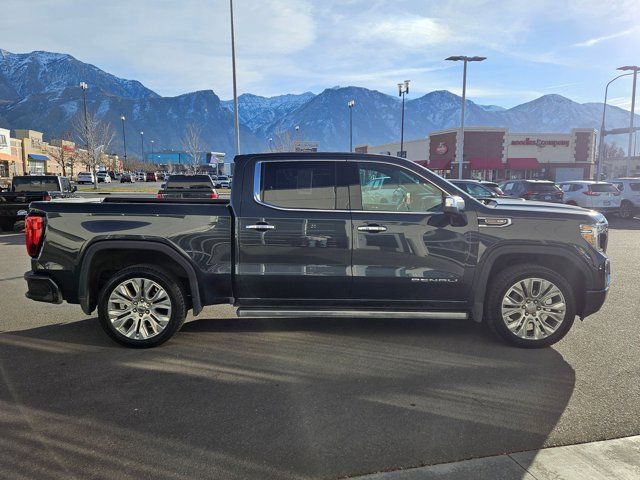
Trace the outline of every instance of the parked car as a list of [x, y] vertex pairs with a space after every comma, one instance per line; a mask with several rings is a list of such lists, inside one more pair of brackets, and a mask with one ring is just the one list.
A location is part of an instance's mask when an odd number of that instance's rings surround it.
[[163, 184], [157, 194], [157, 198], [162, 199], [201, 198], [218, 199], [218, 194], [214, 187], [213, 183], [208, 175], [173, 175], [167, 182]]
[[112, 179], [108, 172], [99, 172], [96, 174], [97, 182], [100, 183], [111, 183]]
[[135, 183], [138, 176], [134, 173], [130, 173], [126, 172], [121, 175], [120, 180], [121, 183]]
[[480, 183], [484, 186], [490, 189], [496, 193], [499, 197], [502, 197], [506, 196], [506, 195], [499, 186], [499, 184], [495, 182], [487, 181], [481, 181]]
[[79, 172], [77, 176], [77, 183], [80, 184], [91, 184], [95, 183], [95, 178], [93, 172]]
[[559, 185], [564, 193], [564, 202], [570, 205], [576, 205], [584, 208], [593, 209], [602, 212], [612, 212], [619, 213], [621, 204], [620, 191], [612, 183], [591, 181], [570, 181], [563, 182]]
[[138, 172], [136, 175], [136, 180], [138, 181], [145, 182], [146, 180], [146, 173], [144, 172]]
[[505, 194], [500, 195], [493, 190], [487, 186], [483, 185], [480, 181], [475, 180], [459, 179], [453, 179], [449, 181], [470, 195], [477, 199], [484, 200], [490, 199], [497, 198]]
[[[553, 344], [565, 336], [577, 316], [584, 319], [602, 307], [610, 284], [610, 267], [606, 252], [609, 226], [603, 214], [569, 205], [495, 199], [490, 206], [483, 204], [430, 171], [402, 158], [365, 154], [285, 153], [236, 156], [238, 188], [231, 190], [231, 199], [177, 199], [167, 202], [146, 198], [109, 197], [91, 203], [33, 203], [27, 219], [26, 243], [32, 270], [25, 274], [28, 298], [36, 301], [79, 303], [88, 316], [97, 308], [101, 326], [116, 342], [133, 347], [153, 347], [166, 341], [182, 327], [188, 308], [198, 315], [205, 305], [233, 302], [240, 317], [401, 318], [471, 319], [485, 323], [505, 341], [529, 349]], [[369, 201], [363, 192], [370, 179], [381, 179], [393, 187]]]
[[612, 180], [611, 183], [615, 185], [621, 193], [621, 197], [620, 216], [623, 218], [630, 218], [640, 210], [640, 178], [632, 178], [620, 178]]
[[228, 176], [220, 176], [219, 174], [214, 182], [216, 188], [223, 188], [227, 189], [231, 188], [231, 183]]
[[146, 177], [145, 175], [146, 182], [153, 182], [158, 181], [158, 179], [155, 172], [146, 172]]
[[8, 192], [0, 193], [0, 229], [13, 230], [17, 223], [24, 222], [30, 203], [36, 201], [49, 201], [53, 199], [60, 198], [75, 197], [76, 188], [67, 177], [52, 175], [27, 175], [23, 176], [14, 176]]
[[531, 200], [556, 203], [563, 203], [563, 192], [555, 183], [547, 180], [508, 180], [499, 185], [505, 195], [513, 197], [522, 198], [526, 200]]

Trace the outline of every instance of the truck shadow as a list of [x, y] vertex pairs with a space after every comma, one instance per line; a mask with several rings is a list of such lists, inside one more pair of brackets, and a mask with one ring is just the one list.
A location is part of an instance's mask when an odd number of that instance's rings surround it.
[[625, 219], [615, 216], [611, 216], [607, 218], [609, 224], [609, 228], [617, 230], [640, 230], [640, 219], [638, 218]]
[[451, 321], [310, 319], [199, 320], [186, 324], [176, 338], [160, 348], [148, 350], [124, 349], [112, 343], [100, 330], [95, 318], [73, 323], [0, 334], [0, 427], [3, 432], [0, 469], [11, 468], [32, 479], [46, 472], [53, 477], [147, 478], [160, 479], [212, 478], [251, 479], [290, 478], [333, 478], [538, 448], [542, 447], [562, 414], [574, 389], [574, 371], [554, 349], [523, 350], [501, 345], [475, 324]]
[[1, 232], [0, 235], [0, 246], [8, 246], [25, 245], [25, 240], [24, 233]]

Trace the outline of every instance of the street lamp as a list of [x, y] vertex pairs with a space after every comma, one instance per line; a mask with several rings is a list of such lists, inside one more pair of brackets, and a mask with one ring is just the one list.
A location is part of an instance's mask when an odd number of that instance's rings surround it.
[[234, 114], [236, 149], [236, 155], [240, 155], [240, 139], [239, 124], [238, 101], [237, 93], [236, 70], [235, 42], [234, 27], [233, 4], [233, 0], [230, 0], [230, 12], [231, 34], [232, 65], [233, 94], [234, 102]]
[[152, 140], [150, 141], [151, 145], [151, 157], [153, 161], [154, 155], [154, 142], [156, 141]]
[[145, 162], [144, 155], [144, 136], [143, 138], [144, 132], [142, 131], [140, 131], [141, 145], [141, 158], [142, 162]]
[[97, 187], [97, 179], [95, 173], [95, 158], [93, 158], [93, 153], [91, 150], [91, 146], [89, 130], [88, 119], [87, 105], [86, 96], [86, 92], [88, 88], [88, 84], [85, 82], [80, 82], [79, 87], [81, 88], [83, 96], [84, 119], [85, 127], [86, 144], [87, 154], [87, 160], [91, 163], [92, 167], [92, 172], [94, 175], [94, 189], [98, 188]]
[[400, 152], [400, 156], [404, 156], [403, 141], [404, 143], [404, 127], [405, 105], [405, 95], [409, 93], [409, 86], [410, 80], [405, 80], [404, 83], [398, 83], [399, 96], [402, 97], [402, 104], [401, 127], [401, 137]]
[[601, 176], [602, 164], [604, 160], [604, 138], [606, 135], [605, 124], [607, 101], [608, 93], [608, 89], [611, 83], [620, 78], [626, 76], [634, 74], [632, 72], [619, 75], [614, 78], [607, 83], [605, 89], [604, 103], [603, 110], [601, 127], [600, 131], [598, 155], [598, 162], [596, 170], [596, 181], [599, 181]]
[[126, 142], [125, 123], [126, 118], [123, 114], [120, 118], [122, 122], [123, 143], [124, 149], [124, 161], [123, 163], [127, 164], [127, 157]]
[[353, 127], [352, 118], [352, 109], [355, 105], [355, 100], [349, 100], [347, 106], [348, 104], [349, 112], [349, 136], [350, 152], [353, 152], [353, 132], [352, 125]]
[[466, 92], [467, 63], [477, 61], [477, 62], [485, 60], [486, 57], [475, 56], [471, 57], [467, 56], [452, 56], [444, 59], [448, 61], [464, 61], [463, 78], [463, 84], [461, 112], [460, 132], [458, 136], [458, 145], [456, 150], [456, 154], [458, 157], [458, 178], [463, 179], [464, 144], [464, 126], [465, 114]]
[[637, 78], [637, 74], [640, 67], [633, 65], [635, 66], [626, 66], [620, 67], [616, 70], [627, 71], [631, 71], [633, 74], [633, 84], [632, 88], [631, 109], [630, 116], [629, 139], [627, 155], [627, 162], [626, 177], [630, 176], [631, 170], [631, 159], [633, 143], [634, 129], [634, 117], [635, 101]]

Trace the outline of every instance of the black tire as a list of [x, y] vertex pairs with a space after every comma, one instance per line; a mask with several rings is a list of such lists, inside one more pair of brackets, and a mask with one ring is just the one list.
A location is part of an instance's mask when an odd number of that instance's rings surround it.
[[[98, 312], [100, 324], [107, 334], [119, 344], [133, 348], [150, 348], [160, 345], [170, 339], [181, 327], [185, 320], [187, 311], [184, 292], [180, 281], [171, 274], [154, 265], [135, 265], [121, 270], [110, 278], [100, 291], [98, 301]], [[138, 277], [151, 280], [156, 283], [166, 291], [171, 303], [171, 313], [170, 320], [162, 331], [153, 337], [145, 339], [135, 339], [127, 337], [115, 329], [108, 316], [108, 303], [109, 297], [114, 289], [125, 280]]]
[[[561, 275], [551, 269], [534, 264], [521, 264], [501, 270], [490, 283], [486, 299], [484, 321], [492, 332], [500, 337], [509, 344], [523, 348], [541, 348], [549, 346], [561, 340], [568, 332], [573, 325], [576, 314], [576, 302], [574, 292], [569, 282]], [[509, 330], [502, 318], [502, 305], [503, 299], [509, 288], [519, 281], [528, 278], [540, 278], [551, 282], [556, 285], [564, 297], [566, 307], [565, 316], [560, 326], [550, 335], [541, 339], [527, 339], [521, 338]]]
[[634, 211], [633, 204], [627, 200], [623, 200], [623, 201], [620, 208], [619, 213], [620, 218], [626, 219], [631, 218], [633, 217]]

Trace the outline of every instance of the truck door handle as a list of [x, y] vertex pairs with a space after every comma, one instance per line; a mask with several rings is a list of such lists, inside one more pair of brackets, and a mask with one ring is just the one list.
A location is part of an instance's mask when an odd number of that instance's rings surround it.
[[385, 232], [387, 229], [387, 227], [378, 225], [366, 225], [362, 226], [357, 226], [358, 231], [368, 232], [372, 233]]
[[271, 225], [267, 223], [256, 223], [258, 224], [251, 225], [247, 225], [245, 228], [250, 230], [261, 231], [266, 231], [275, 229], [275, 226]]

